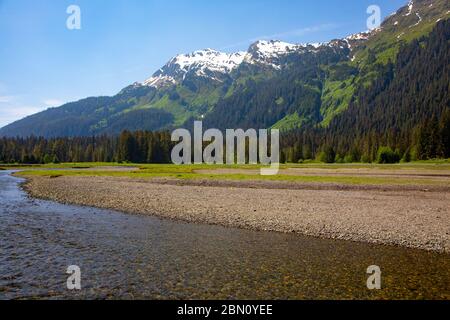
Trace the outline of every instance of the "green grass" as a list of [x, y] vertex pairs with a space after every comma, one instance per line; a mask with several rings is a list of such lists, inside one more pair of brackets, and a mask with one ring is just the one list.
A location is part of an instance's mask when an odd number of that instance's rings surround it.
[[182, 105], [177, 101], [170, 100], [168, 94], [166, 94], [160, 99], [156, 101], [151, 103], [151, 108], [160, 109], [166, 111], [170, 113], [174, 116], [174, 126], [178, 126], [184, 123], [192, 114], [186, 110], [186, 107]]
[[255, 180], [278, 181], [313, 183], [330, 183], [356, 185], [437, 185], [442, 184], [442, 182], [425, 179], [391, 178], [377, 177], [329, 176], [298, 176], [286, 175], [266, 176], [256, 175], [234, 174], [203, 174], [184, 172], [160, 172], [144, 171], [122, 172], [100, 171], [64, 171], [38, 170], [36, 171], [22, 171], [18, 175], [27, 176], [47, 176], [51, 177], [70, 176], [97, 176], [137, 178], [141, 179], [152, 178], [172, 178], [184, 180], [201, 180], [208, 179], [217, 180], [248, 181]]
[[278, 129], [281, 131], [287, 131], [299, 128], [307, 121], [304, 117], [300, 117], [296, 111], [295, 113], [288, 115], [273, 125], [271, 129]]
[[[0, 167], [8, 169], [17, 168], [73, 168], [118, 167], [157, 168], [178, 168], [201, 169], [231, 168], [236, 169], [256, 169], [261, 168], [261, 165], [237, 165], [239, 164], [231, 165], [224, 164], [222, 165], [209, 165], [205, 164], [195, 165], [188, 165], [178, 166], [171, 164], [147, 164], [108, 162], [69, 162], [71, 163], [49, 164], [0, 164]], [[415, 161], [407, 163], [389, 164], [358, 163], [338, 164], [327, 164], [314, 160], [307, 160], [303, 163], [295, 164], [291, 163], [285, 164], [281, 164], [280, 168], [321, 168], [333, 169], [342, 168], [365, 168], [388, 169], [412, 169], [416, 168], [431, 169], [450, 170], [450, 159], [435, 159], [433, 160]]]
[[[110, 171], [98, 169], [96, 170], [88, 170], [103, 166], [124, 165], [120, 164], [88, 163], [79, 164], [73, 163], [67, 164], [35, 166], [33, 170], [29, 170], [25, 167], [17, 174], [27, 176], [50, 176], [54, 177], [65, 176], [99, 176], [122, 177], [145, 179], [158, 178], [164, 177], [185, 180], [198, 180], [202, 179], [223, 180], [232, 180], [236, 181], [251, 180], [281, 181], [311, 183], [330, 183], [358, 185], [450, 185], [448, 181], [439, 181], [430, 179], [418, 178], [404, 178], [361, 176], [354, 176], [300, 175], [287, 175], [282, 172], [275, 176], [262, 176], [257, 174], [233, 173], [228, 174], [221, 172], [216, 173], [211, 172], [207, 174], [195, 172], [197, 170], [206, 169], [210, 170], [227, 168], [230, 169], [249, 169], [256, 170], [261, 167], [258, 165], [184, 165], [180, 166], [172, 165], [147, 164], [143, 165], [139, 164], [127, 164], [124, 166], [132, 166], [138, 169], [134, 171]], [[440, 161], [416, 162], [407, 164], [385, 165], [363, 164], [332, 164], [332, 165], [317, 163], [303, 164], [291, 164], [281, 165], [280, 169], [293, 168], [327, 169], [331, 170], [346, 169], [373, 169], [418, 170], [422, 169], [441, 170], [450, 170], [450, 163], [447, 159]], [[72, 168], [88, 168], [85, 170], [68, 170]], [[53, 168], [62, 169], [57, 171], [49, 170]], [[15, 168], [9, 166], [4, 168]]]
[[53, 168], [57, 169], [66, 168], [68, 169], [73, 168], [88, 168], [103, 167], [125, 166], [129, 166], [133, 167], [137, 164], [125, 163], [103, 162], [84, 162], [82, 163], [68, 163], [52, 164], [54, 163], [46, 164], [23, 164], [25, 165], [19, 164], [0, 164], [0, 168], [10, 169], [33, 168], [41, 168], [45, 169], [46, 168], [53, 169]]
[[[364, 169], [399, 170], [416, 170], [420, 169], [433, 170], [450, 170], [450, 159], [444, 159], [442, 160], [438, 160], [416, 161], [408, 163], [390, 164], [372, 164], [360, 163], [338, 164], [326, 164], [316, 161], [308, 163], [300, 164], [289, 164], [285, 167], [298, 168], [308, 168], [331, 169]], [[284, 167], [285, 165], [281, 166]]]
[[326, 80], [322, 96], [322, 100], [321, 113], [324, 119], [321, 124], [324, 127], [328, 127], [333, 118], [347, 109], [356, 89], [353, 84], [354, 77], [352, 75], [348, 80], [344, 81], [332, 81], [328, 79]]

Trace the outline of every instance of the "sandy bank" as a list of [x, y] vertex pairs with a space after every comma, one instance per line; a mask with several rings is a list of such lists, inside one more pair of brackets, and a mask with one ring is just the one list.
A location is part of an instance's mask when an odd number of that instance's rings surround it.
[[290, 188], [285, 183], [282, 188], [275, 183], [255, 182], [219, 182], [209, 183], [169, 180], [135, 180], [127, 178], [103, 177], [82, 177], [70, 176], [51, 179], [47, 177], [30, 177], [25, 189], [34, 197], [54, 200], [59, 202], [118, 210], [130, 213], [154, 215], [160, 217], [185, 221], [280, 232], [295, 232], [307, 235], [329, 238], [359, 241], [382, 244], [391, 244], [450, 253], [450, 192], [444, 189], [425, 192], [420, 189], [408, 188], [368, 187], [362, 186], [347, 188], [331, 185], [324, 188], [298, 184], [298, 188]]

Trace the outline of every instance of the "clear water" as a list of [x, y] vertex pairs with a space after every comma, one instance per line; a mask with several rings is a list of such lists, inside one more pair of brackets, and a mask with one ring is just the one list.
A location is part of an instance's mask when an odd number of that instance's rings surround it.
[[[0, 299], [244, 299], [450, 299], [450, 256], [417, 250], [311, 238], [297, 235], [250, 231], [205, 225], [189, 224], [84, 207], [62, 205], [54, 202], [31, 199], [20, 189], [21, 180], [12, 176], [6, 171], [0, 171]], [[366, 270], [369, 265], [379, 265], [382, 270], [382, 291], [369, 291], [366, 286], [367, 277]], [[81, 269], [82, 291], [69, 291], [66, 286], [67, 277], [66, 270], [69, 265], [78, 265]]]

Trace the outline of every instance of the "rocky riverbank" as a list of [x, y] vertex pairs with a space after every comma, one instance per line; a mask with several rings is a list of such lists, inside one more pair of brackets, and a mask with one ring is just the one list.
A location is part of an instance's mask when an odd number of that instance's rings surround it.
[[213, 224], [265, 231], [292, 232], [319, 237], [394, 245], [450, 253], [450, 194], [447, 189], [425, 190], [418, 188], [401, 188], [354, 186], [350, 188], [337, 185], [327, 185], [320, 187], [312, 185], [290, 184], [279, 184], [275, 182], [223, 181], [208, 182], [165, 179], [142, 180], [127, 178], [103, 177], [65, 176], [55, 178], [30, 176], [24, 187], [31, 196], [70, 204], [83, 205], [116, 210], [134, 214], [143, 214], [189, 222]]

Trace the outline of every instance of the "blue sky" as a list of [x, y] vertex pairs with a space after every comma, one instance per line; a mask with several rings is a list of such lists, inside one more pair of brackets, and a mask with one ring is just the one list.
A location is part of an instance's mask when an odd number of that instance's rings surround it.
[[[384, 18], [406, 3], [408, 0], [271, 0], [68, 0], [0, 0], [0, 127], [25, 116], [67, 102], [90, 96], [113, 95], [126, 86], [136, 81], [143, 81], [175, 55], [205, 48], [212, 48], [228, 52], [244, 50], [256, 39], [277, 39], [289, 42], [322, 42], [366, 30], [367, 7], [373, 3], [380, 6]], [[81, 30], [70, 30], [66, 28], [67, 7], [73, 4], [81, 8]]]

